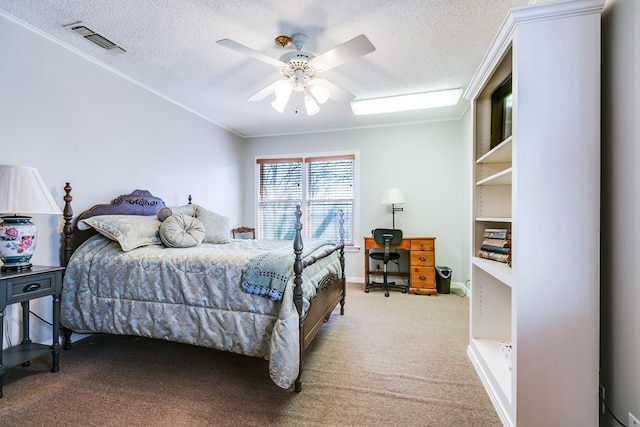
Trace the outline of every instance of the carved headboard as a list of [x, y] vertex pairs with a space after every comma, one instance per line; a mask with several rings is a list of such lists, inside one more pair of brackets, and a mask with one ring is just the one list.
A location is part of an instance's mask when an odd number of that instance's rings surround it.
[[64, 239], [63, 250], [63, 265], [66, 265], [74, 250], [84, 241], [96, 233], [94, 229], [84, 230], [78, 230], [76, 226], [77, 222], [83, 219], [101, 215], [142, 215], [147, 216], [156, 215], [165, 205], [164, 200], [152, 195], [148, 190], [136, 190], [129, 194], [119, 196], [110, 203], [95, 205], [83, 212], [74, 220], [71, 205], [72, 198], [70, 194], [72, 189], [69, 183], [66, 183], [64, 200], [65, 204], [63, 212], [63, 217], [65, 222], [63, 230]]
[[147, 190], [135, 190], [131, 193], [126, 195], [120, 195], [109, 204], [98, 204], [83, 212], [77, 217], [76, 222], [89, 217], [100, 215], [143, 215], [148, 216], [157, 214], [159, 210], [165, 206], [164, 200], [154, 196]]

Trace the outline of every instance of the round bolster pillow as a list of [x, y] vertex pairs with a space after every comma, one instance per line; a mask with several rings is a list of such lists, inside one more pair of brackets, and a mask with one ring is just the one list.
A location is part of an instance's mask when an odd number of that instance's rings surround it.
[[162, 241], [166, 246], [179, 248], [192, 247], [202, 243], [205, 235], [205, 229], [203, 225], [197, 218], [179, 213], [170, 216], [163, 221], [159, 230], [159, 234]]

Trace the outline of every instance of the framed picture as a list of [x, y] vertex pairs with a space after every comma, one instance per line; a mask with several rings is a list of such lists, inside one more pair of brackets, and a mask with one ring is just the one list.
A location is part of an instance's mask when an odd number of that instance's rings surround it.
[[512, 77], [511, 75], [492, 93], [491, 132], [490, 148], [493, 148], [512, 135]]

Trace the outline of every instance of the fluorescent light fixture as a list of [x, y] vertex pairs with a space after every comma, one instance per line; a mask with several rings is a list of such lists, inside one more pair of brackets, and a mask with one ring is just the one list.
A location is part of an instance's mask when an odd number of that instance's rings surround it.
[[405, 111], [434, 108], [455, 105], [460, 98], [463, 91], [460, 88], [448, 90], [380, 98], [352, 101], [351, 106], [352, 110], [355, 115], [365, 115]]

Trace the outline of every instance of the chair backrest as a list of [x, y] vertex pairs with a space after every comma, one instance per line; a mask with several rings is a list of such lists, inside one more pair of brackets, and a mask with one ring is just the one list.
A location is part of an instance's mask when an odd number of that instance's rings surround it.
[[379, 244], [385, 244], [387, 240], [390, 245], [395, 245], [399, 244], [402, 240], [403, 236], [402, 230], [396, 229], [390, 229], [378, 228], [373, 230], [373, 237], [375, 242]]
[[242, 226], [244, 227], [238, 227], [231, 230], [234, 239], [238, 238], [242, 238], [242, 235], [249, 235], [250, 233], [252, 239], [256, 239], [255, 232], [255, 228], [250, 227], [246, 227]]

